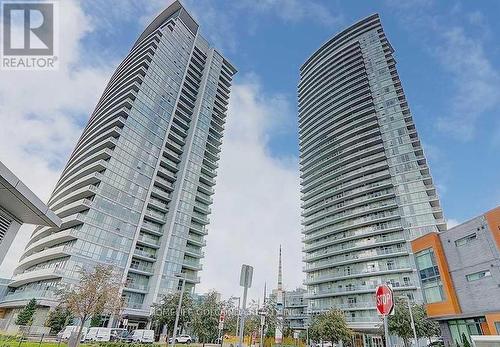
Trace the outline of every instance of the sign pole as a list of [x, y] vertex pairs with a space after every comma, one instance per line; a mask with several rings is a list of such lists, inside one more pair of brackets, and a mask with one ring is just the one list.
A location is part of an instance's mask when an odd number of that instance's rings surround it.
[[390, 339], [389, 339], [388, 316], [393, 313], [394, 307], [394, 298], [392, 288], [386, 284], [382, 284], [377, 287], [375, 292], [376, 302], [376, 307], [378, 314], [383, 317], [384, 331], [386, 343], [386, 347], [391, 347]]
[[386, 343], [386, 347], [391, 347], [389, 338], [388, 321], [387, 315], [385, 315], [383, 316], [384, 326], [384, 330]]
[[243, 295], [242, 306], [239, 329], [239, 347], [243, 347], [243, 346], [244, 326], [246, 309], [246, 303], [248, 287], [245, 286], [244, 289]]
[[247, 293], [249, 287], [251, 287], [253, 275], [253, 267], [249, 265], [244, 264], [241, 269], [240, 280], [240, 286], [244, 287], [242, 306], [241, 316], [239, 324], [239, 347], [243, 347], [244, 325], [246, 311], [246, 307]]

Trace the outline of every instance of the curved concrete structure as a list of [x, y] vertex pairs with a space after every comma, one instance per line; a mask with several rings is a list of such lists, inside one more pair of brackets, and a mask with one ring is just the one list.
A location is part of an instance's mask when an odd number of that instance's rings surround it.
[[[6, 300], [11, 306], [20, 305], [32, 297], [44, 302], [54, 300], [53, 292], [61, 283], [75, 281], [79, 267], [92, 267], [98, 263], [111, 264], [123, 274], [123, 295], [127, 306], [125, 312], [130, 324], [143, 324], [149, 315], [151, 305], [160, 295], [176, 290], [179, 284], [178, 272], [187, 276], [187, 289], [191, 291], [199, 279], [200, 263], [212, 197], [232, 78], [237, 70], [198, 33], [198, 26], [179, 2], [175, 2], [151, 23], [113, 74], [70, 157], [52, 194], [49, 205], [62, 220], [62, 226], [36, 228], [21, 258]], [[23, 293], [31, 293], [28, 299]]]
[[314, 311], [336, 307], [345, 310], [348, 323], [357, 330], [375, 330], [380, 320], [375, 313], [374, 291], [377, 284], [390, 282], [396, 291], [421, 300], [409, 240], [424, 234], [444, 229], [445, 225], [437, 196], [396, 68], [393, 50], [384, 33], [378, 15], [372, 15], [341, 32], [326, 43], [305, 62], [300, 71], [299, 104], [300, 159], [303, 227], [304, 257], [309, 306]]

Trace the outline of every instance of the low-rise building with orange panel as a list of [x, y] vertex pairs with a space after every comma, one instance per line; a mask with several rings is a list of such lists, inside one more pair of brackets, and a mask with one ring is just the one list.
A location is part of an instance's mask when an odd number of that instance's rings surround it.
[[453, 346], [462, 343], [463, 336], [478, 335], [495, 335], [500, 334], [500, 206], [492, 210], [441, 233], [430, 233], [412, 241], [412, 247], [415, 257], [428, 316], [439, 321], [444, 341], [446, 346]]

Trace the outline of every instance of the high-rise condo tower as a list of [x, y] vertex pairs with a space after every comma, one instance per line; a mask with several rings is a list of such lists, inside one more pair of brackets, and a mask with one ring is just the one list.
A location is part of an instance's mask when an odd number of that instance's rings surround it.
[[112, 265], [123, 274], [125, 311], [129, 326], [143, 327], [150, 314], [150, 306], [163, 294], [176, 290], [185, 277], [187, 290], [191, 290], [199, 280], [200, 265], [214, 188], [232, 78], [237, 70], [201, 36], [198, 25], [177, 0], [153, 20], [137, 40], [129, 53], [113, 74], [57, 183], [48, 204], [62, 220], [62, 227], [39, 227], [33, 233], [16, 269], [8, 294], [1, 305], [5, 307], [19, 307], [34, 297], [41, 306], [55, 306], [54, 290], [62, 283], [76, 281], [78, 267], [92, 267], [99, 263]]
[[444, 230], [446, 226], [438, 198], [396, 67], [394, 51], [384, 33], [379, 17], [375, 14], [358, 22], [330, 39], [304, 63], [300, 70], [300, 80], [298, 90], [299, 108], [300, 163], [302, 202], [304, 258], [310, 310], [318, 311], [334, 307], [344, 309], [349, 326], [361, 331], [375, 330], [381, 321], [375, 312], [374, 289], [379, 283], [391, 283], [397, 295], [407, 295], [418, 301], [422, 299], [415, 265], [409, 241], [429, 232]]

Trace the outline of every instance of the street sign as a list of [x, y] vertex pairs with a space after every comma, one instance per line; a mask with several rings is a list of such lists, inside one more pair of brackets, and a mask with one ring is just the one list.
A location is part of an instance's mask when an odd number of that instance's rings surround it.
[[391, 314], [394, 308], [394, 304], [393, 293], [392, 289], [386, 284], [382, 284], [377, 287], [376, 292], [376, 305], [377, 311], [379, 315], [386, 316]]
[[252, 283], [253, 271], [253, 266], [243, 264], [241, 269], [240, 280], [240, 286], [244, 287], [245, 288], [250, 288]]
[[390, 339], [388, 325], [388, 315], [392, 314], [394, 310], [394, 301], [392, 288], [386, 284], [382, 284], [377, 287], [375, 295], [376, 295], [376, 305], [377, 313], [383, 317], [384, 329], [385, 339], [386, 343], [386, 347], [390, 347]]

